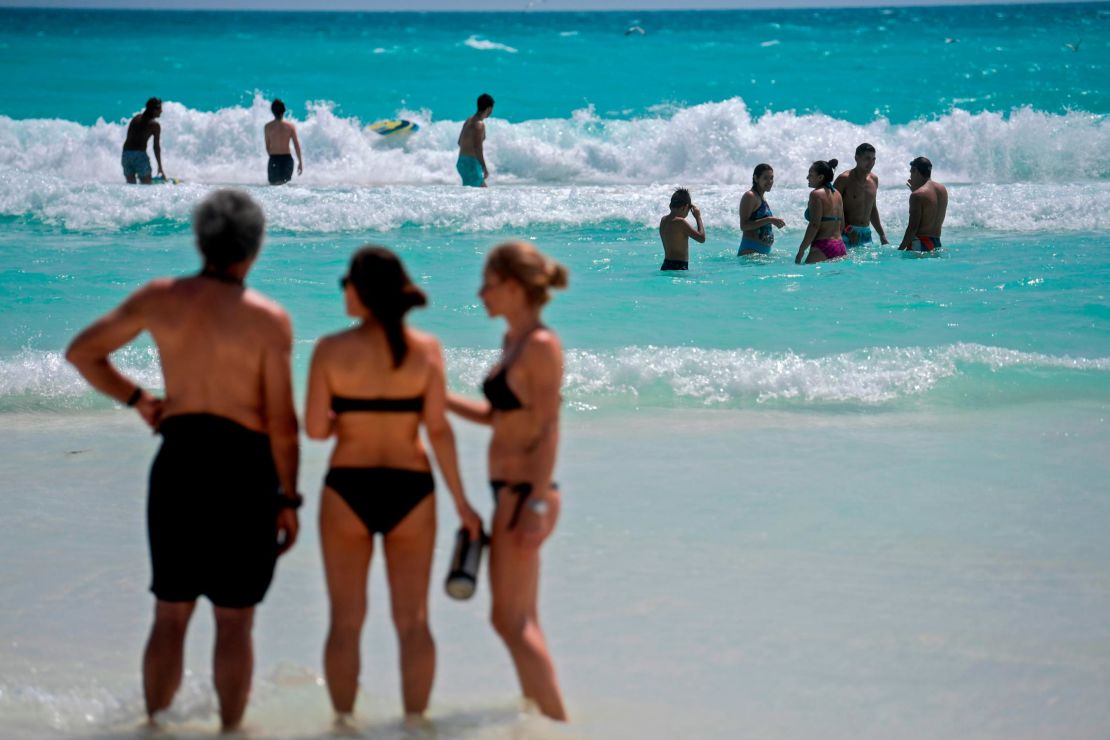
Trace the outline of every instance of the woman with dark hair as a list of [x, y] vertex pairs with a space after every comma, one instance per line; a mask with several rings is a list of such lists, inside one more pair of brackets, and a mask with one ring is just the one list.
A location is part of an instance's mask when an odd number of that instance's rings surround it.
[[743, 234], [737, 256], [756, 254], [769, 255], [774, 239], [772, 227], [782, 229], [785, 225], [783, 219], [774, 217], [764, 196], [774, 185], [774, 172], [771, 165], [763, 163], [756, 166], [753, 173], [752, 186], [741, 198], [739, 209], [741, 227]]
[[331, 608], [330, 627], [324, 653], [325, 676], [338, 721], [344, 722], [352, 711], [358, 688], [360, 634], [367, 610], [367, 579], [376, 533], [383, 535], [392, 614], [400, 645], [403, 702], [406, 718], [417, 718], [426, 710], [435, 671], [435, 647], [427, 622], [427, 597], [436, 532], [434, 481], [419, 432], [422, 423], [462, 523], [473, 540], [481, 536], [481, 521], [465, 497], [458, 467], [453, 433], [446, 419], [446, 388], [442, 350], [434, 337], [408, 329], [403, 319], [409, 309], [427, 304], [425, 295], [411, 282], [397, 256], [383, 247], [365, 246], [353, 255], [348, 274], [340, 280], [348, 315], [360, 320], [357, 326], [319, 339], [311, 362], [305, 423], [309, 438], [320, 440], [337, 437], [323, 491], [320, 512], [320, 538]]
[[809, 247], [809, 254], [805, 261], [808, 264], [845, 256], [847, 252], [841, 237], [844, 223], [843, 202], [841, 195], [834, 188], [835, 169], [838, 163], [835, 158], [828, 161], [814, 161], [809, 170], [807, 180], [809, 186], [813, 189], [810, 195], [805, 217], [809, 224], [797, 253], [795, 263], [801, 264], [805, 251]]
[[558, 336], [541, 322], [541, 312], [551, 289], [567, 286], [567, 270], [526, 242], [509, 242], [496, 247], [487, 257], [479, 295], [490, 317], [503, 317], [508, 326], [500, 359], [482, 386], [486, 400], [474, 401], [450, 394], [448, 409], [468, 420], [493, 427], [488, 456], [490, 482], [495, 504], [491, 528], [490, 572], [493, 626], [510, 651], [525, 699], [551, 719], [567, 719], [554, 669], [538, 619], [539, 548], [554, 529], [560, 510], [560, 492], [552, 479], [558, 443], [563, 356]]

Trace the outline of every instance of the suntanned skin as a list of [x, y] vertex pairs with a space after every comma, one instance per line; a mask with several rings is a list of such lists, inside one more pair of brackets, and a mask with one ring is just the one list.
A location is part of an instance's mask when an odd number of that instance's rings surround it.
[[[877, 206], [877, 192], [880, 180], [871, 172], [876, 162], [875, 152], [863, 152], [855, 157], [856, 167], [840, 174], [835, 181], [835, 189], [842, 195], [845, 221], [846, 225], [859, 226], [872, 226], [879, 236], [881, 245], [890, 244], [881, 223]], [[859, 236], [850, 231], [844, 236], [848, 244], [855, 245], [859, 243]]]
[[[758, 230], [763, 226], [769, 224], [779, 229], [785, 228], [785, 220], [772, 216], [752, 220], [751, 215], [758, 209], [763, 200], [764, 194], [772, 189], [774, 182], [774, 175], [773, 170], [765, 170], [753, 184], [753, 188], [742, 195], [739, 207], [740, 224], [744, 236], [754, 241], [761, 241]], [[742, 249], [738, 255], [758, 254], [758, 252], [748, 249]]]
[[[144, 390], [135, 409], [154, 430], [164, 419], [181, 414], [204, 413], [223, 416], [251, 430], [268, 434], [281, 486], [288, 492], [295, 492], [299, 464], [297, 422], [293, 405], [290, 360], [293, 333], [287, 314], [275, 303], [250, 289], [209, 278], [156, 279], [127, 298], [121, 305], [84, 330], [69, 347], [66, 357], [94, 388], [122, 403], [129, 399], [138, 385], [112, 366], [109, 355], [147, 330], [158, 347], [165, 383], [165, 397], [161, 400]], [[231, 731], [239, 725], [246, 705], [253, 665], [251, 630], [254, 610], [214, 607], [217, 630], [214, 664], [214, 676], [223, 727]], [[196, 602], [160, 602], [156, 600], [155, 619], [144, 656], [144, 687], [148, 717], [168, 707], [182, 678], [184, 636]], [[299, 529], [296, 510], [283, 507], [278, 515], [276, 537], [283, 553], [293, 546]], [[228, 278], [244, 279], [254, 259], [235, 264], [223, 271]]]
[[[661, 219], [659, 226], [659, 232], [663, 245], [666, 259], [672, 260], [689, 261], [689, 238], [703, 244], [706, 239], [706, 234], [700, 211], [695, 205], [691, 204], [669, 209], [669, 213]], [[693, 214], [697, 226], [692, 228], [686, 218], [689, 214]]]
[[[123, 147], [123, 151], [146, 151], [148, 141], [153, 137], [153, 149], [157, 164], [157, 175], [165, 178], [160, 153], [160, 125], [156, 119], [161, 115], [162, 109], [160, 105], [150, 118], [144, 118], [143, 114], [136, 115], [129, 124], [127, 133]], [[152, 184], [152, 176], [145, 176], [139, 179], [143, 184]], [[128, 183], [133, 184], [137, 182], [135, 174], [125, 176]]]
[[911, 167], [910, 177], [906, 184], [911, 190], [909, 201], [909, 217], [906, 230], [898, 250], [908, 250], [916, 236], [941, 237], [948, 201], [948, 194], [945, 186], [924, 176], [916, 169]]
[[[479, 111], [466, 120], [458, 137], [459, 155], [473, 157], [480, 162], [483, 170], [484, 178], [488, 180], [489, 172], [484, 156], [484, 143], [486, 136], [485, 120], [493, 113], [493, 106]], [[487, 187], [484, 180], [481, 187]]]
[[564, 722], [567, 718], [554, 668], [538, 618], [540, 547], [556, 526], [561, 506], [561, 494], [551, 483], [559, 439], [560, 390], [563, 372], [563, 353], [557, 334], [541, 325], [541, 307], [528, 302], [524, 288], [514, 280], [500, 277], [487, 269], [479, 295], [491, 317], [503, 316], [508, 324], [502, 360], [515, 355], [507, 374], [507, 384], [522, 402], [522, 409], [497, 412], [485, 399], [476, 401], [449, 393], [448, 408], [471, 422], [493, 426], [488, 458], [490, 479], [532, 483], [534, 489], [514, 529], [509, 528], [516, 497], [503, 488], [499, 493], [491, 529], [490, 572], [493, 626], [510, 651], [524, 697], [536, 704], [544, 715]]
[[303, 171], [303, 158], [295, 124], [283, 120], [283, 117], [276, 117], [274, 121], [267, 123], [264, 127], [264, 133], [267, 155], [290, 155], [290, 142], [292, 141], [296, 153], [297, 163], [297, 174], [301, 175]]
[[[809, 247], [809, 253], [805, 260], [806, 264], [823, 261], [827, 259], [821, 249], [810, 248], [814, 241], [824, 239], [840, 239], [843, 220], [843, 201], [838, 191], [826, 189], [823, 177], [811, 167], [807, 176], [807, 184], [814, 189], [810, 194], [807, 207], [810, 213], [810, 220], [796, 256], [795, 264], [801, 264], [803, 255]], [[830, 216], [840, 215], [840, 220], [822, 221], [825, 215]]]
[[[362, 324], [318, 341], [311, 364], [305, 420], [307, 434], [313, 439], [338, 438], [330, 460], [330, 467], [388, 467], [412, 470], [431, 470], [419, 432], [423, 424], [460, 519], [474, 542], [481, 538], [482, 522], [465, 497], [458, 468], [454, 434], [447, 420], [445, 369], [442, 350], [435, 337], [405, 328], [408, 351], [400, 367], [394, 368], [384, 330], [363, 305], [350, 284], [344, 290], [348, 315], [362, 319]], [[360, 636], [367, 612], [367, 579], [374, 546], [373, 535], [337, 492], [325, 486], [320, 508], [320, 537], [332, 615], [324, 655], [326, 684], [340, 723], [352, 712], [357, 695], [360, 664]], [[431, 574], [436, 532], [435, 496], [428, 496], [383, 538], [392, 614], [400, 645], [403, 703], [407, 719], [419, 718], [427, 708], [435, 671], [435, 646], [428, 624], [427, 595]], [[332, 396], [360, 398], [424, 398], [423, 413], [349, 413], [336, 416], [331, 410]]]

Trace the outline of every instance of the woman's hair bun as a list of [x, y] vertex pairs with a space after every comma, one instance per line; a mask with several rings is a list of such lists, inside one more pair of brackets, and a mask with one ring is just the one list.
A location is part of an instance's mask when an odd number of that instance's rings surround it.
[[832, 169], [836, 169], [839, 163], [837, 159], [833, 158], [833, 159], [828, 160], [828, 164]]
[[546, 269], [549, 287], [559, 289], [565, 288], [568, 284], [568, 278], [569, 274], [567, 269], [563, 264], [553, 261], [549, 261]]

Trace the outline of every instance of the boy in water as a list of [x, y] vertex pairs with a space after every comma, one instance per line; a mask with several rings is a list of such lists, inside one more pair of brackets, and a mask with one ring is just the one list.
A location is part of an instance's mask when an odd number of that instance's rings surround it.
[[868, 246], [873, 245], [872, 226], [878, 234], [883, 245], [889, 244], [880, 220], [877, 204], [878, 177], [871, 173], [876, 163], [876, 151], [873, 145], [864, 142], [856, 148], [855, 157], [856, 166], [839, 175], [833, 187], [842, 195], [845, 218], [844, 241], [847, 247]]
[[[688, 270], [689, 238], [693, 238], [700, 243], [704, 243], [706, 238], [704, 227], [699, 209], [693, 205], [689, 191], [684, 188], [679, 188], [673, 194], [670, 201], [670, 212], [660, 220], [659, 231], [664, 249], [664, 260], [660, 270]], [[696, 223], [696, 228], [690, 226], [686, 218], [692, 213]]]
[[158, 97], [151, 97], [147, 102], [143, 113], [134, 116], [129, 125], [121, 157], [121, 163], [126, 181], [131, 184], [138, 182], [145, 184], [152, 184], [151, 164], [146, 150], [148, 141], [153, 137], [153, 147], [158, 166], [158, 175], [165, 179], [160, 154], [160, 125], [157, 121], [162, 112], [162, 102]]
[[477, 112], [466, 120], [458, 138], [459, 154], [456, 167], [464, 186], [475, 187], [485, 187], [489, 172], [484, 157], [484, 143], [486, 135], [485, 120], [493, 113], [494, 99], [488, 94], [484, 93], [477, 98]]
[[290, 152], [290, 140], [294, 145], [297, 157], [297, 174], [301, 175], [303, 171], [303, 158], [295, 126], [290, 122], [285, 122], [283, 118], [286, 108], [284, 102], [276, 98], [270, 106], [275, 119], [264, 126], [265, 146], [269, 155], [268, 170], [268, 180], [271, 185], [285, 184], [292, 179], [294, 162]]
[[942, 247], [941, 238], [942, 226], [945, 218], [948, 201], [948, 195], [945, 186], [931, 179], [932, 161], [920, 155], [910, 163], [911, 171], [907, 185], [911, 191], [909, 202], [909, 221], [899, 249], [920, 252], [932, 252]]

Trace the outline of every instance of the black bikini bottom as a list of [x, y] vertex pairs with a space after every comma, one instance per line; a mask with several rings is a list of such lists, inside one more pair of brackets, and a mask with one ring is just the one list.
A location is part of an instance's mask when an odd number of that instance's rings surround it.
[[[509, 530], [514, 529], [517, 524], [524, 505], [533, 492], [533, 484], [525, 482], [512, 484], [508, 481], [503, 479], [491, 479], [490, 484], [495, 506], [498, 504], [498, 492], [504, 488], [518, 497], [509, 522]], [[557, 482], [551, 482], [551, 488], [558, 490]]]
[[434, 493], [434, 479], [430, 471], [425, 471], [384, 467], [334, 467], [329, 470], [325, 479], [325, 485], [333, 490], [345, 501], [364, 524], [370, 533], [387, 534], [396, 526], [426, 497]]

